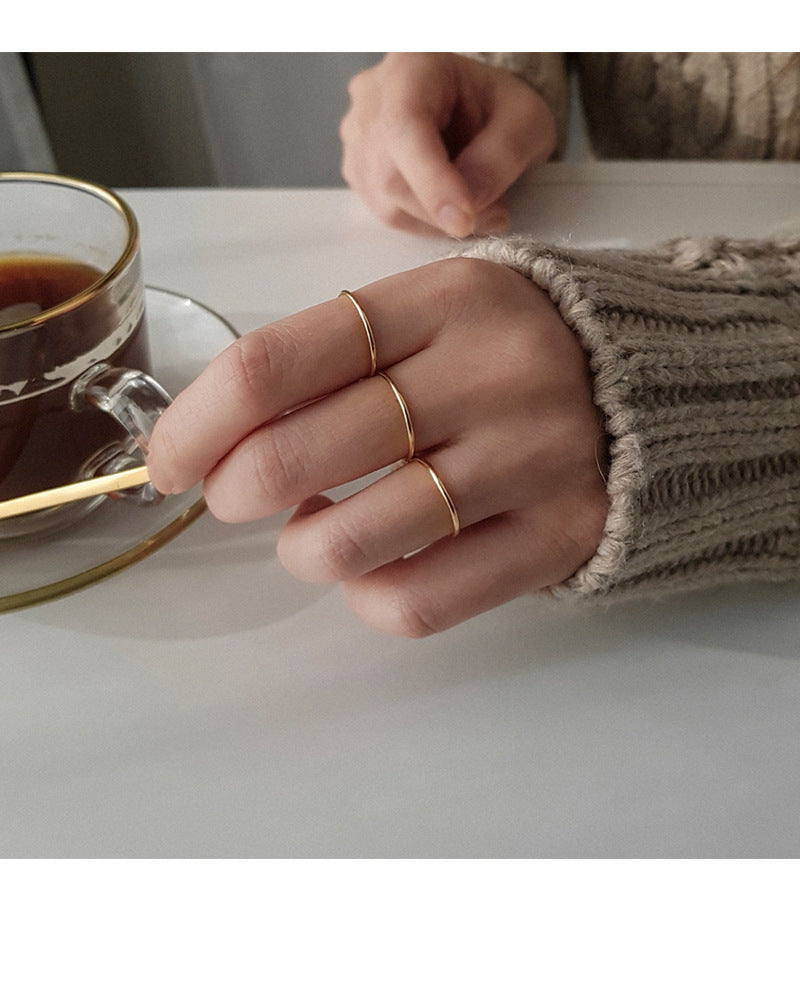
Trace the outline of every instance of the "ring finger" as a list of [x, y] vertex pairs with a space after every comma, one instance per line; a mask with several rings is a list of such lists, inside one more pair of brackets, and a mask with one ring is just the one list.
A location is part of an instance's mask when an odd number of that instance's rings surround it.
[[286, 569], [301, 580], [324, 583], [349, 580], [423, 548], [438, 540], [458, 535], [463, 516], [470, 522], [475, 518], [470, 512], [459, 507], [440, 472], [442, 465], [433, 457], [436, 467], [420, 459], [413, 459], [344, 500], [334, 503], [320, 495], [303, 504], [285, 526], [278, 543], [278, 554]]

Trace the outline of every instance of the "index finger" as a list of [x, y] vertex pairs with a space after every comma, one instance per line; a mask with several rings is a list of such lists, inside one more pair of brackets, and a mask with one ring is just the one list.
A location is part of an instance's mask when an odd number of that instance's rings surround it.
[[[244, 335], [220, 354], [189, 387], [180, 393], [158, 421], [151, 438], [147, 461], [152, 483], [164, 494], [183, 492], [204, 478], [227, 453], [258, 427], [288, 411], [333, 392], [370, 374], [369, 348], [365, 329], [353, 304], [342, 295]], [[369, 319], [375, 338], [378, 368], [389, 366], [421, 349], [438, 329], [436, 306], [428, 303], [437, 264], [397, 274], [357, 290], [357, 297]]]

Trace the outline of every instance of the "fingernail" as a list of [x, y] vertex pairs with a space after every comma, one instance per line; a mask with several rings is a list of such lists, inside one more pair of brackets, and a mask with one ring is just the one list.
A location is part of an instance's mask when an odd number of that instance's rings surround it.
[[458, 238], [463, 238], [471, 235], [474, 229], [474, 220], [472, 216], [462, 209], [452, 204], [447, 204], [438, 212], [438, 221], [441, 228], [449, 234]]

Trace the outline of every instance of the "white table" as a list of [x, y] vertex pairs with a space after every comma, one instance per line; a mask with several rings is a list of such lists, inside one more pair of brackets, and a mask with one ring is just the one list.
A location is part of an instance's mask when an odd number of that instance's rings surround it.
[[[227, 528], [206, 514], [174, 541], [133, 567], [76, 594], [0, 617], [0, 856], [242, 856], [786, 856], [800, 852], [800, 585], [739, 587], [602, 613], [553, 607], [526, 598], [423, 642], [383, 638], [354, 620], [335, 588], [297, 585], [277, 563], [274, 547], [280, 520]], [[448, 245], [386, 230], [346, 191], [136, 191], [126, 194], [141, 221], [147, 282], [198, 298], [243, 330], [446, 252]], [[755, 235], [800, 214], [800, 165], [585, 165], [552, 165], [515, 192], [516, 227], [559, 242], [645, 244], [674, 234], [710, 232]]]

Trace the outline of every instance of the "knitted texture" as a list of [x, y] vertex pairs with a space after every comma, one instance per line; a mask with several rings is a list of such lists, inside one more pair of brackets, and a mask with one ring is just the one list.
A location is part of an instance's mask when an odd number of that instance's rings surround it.
[[599, 551], [566, 585], [573, 593], [601, 595], [660, 594], [668, 589], [698, 587], [744, 579], [780, 579], [800, 574], [800, 235], [793, 234], [762, 241], [678, 239], [649, 252], [559, 249], [524, 239], [481, 240], [464, 251], [468, 255], [507, 264], [547, 291], [567, 324], [577, 333], [587, 351], [594, 378], [594, 397], [605, 418], [610, 445], [609, 514]]
[[792, 53], [594, 53], [577, 56], [581, 95], [591, 142], [599, 156], [625, 158], [799, 159], [800, 155], [800, 59]]
[[540, 92], [555, 118], [559, 135], [558, 155], [563, 153], [568, 126], [569, 104], [569, 65], [575, 65], [587, 129], [595, 154], [601, 158], [714, 159], [800, 159], [800, 56], [793, 53], [660, 53], [628, 52], [624, 53], [583, 53], [568, 57], [553, 53], [473, 53], [480, 60], [512, 71]]

